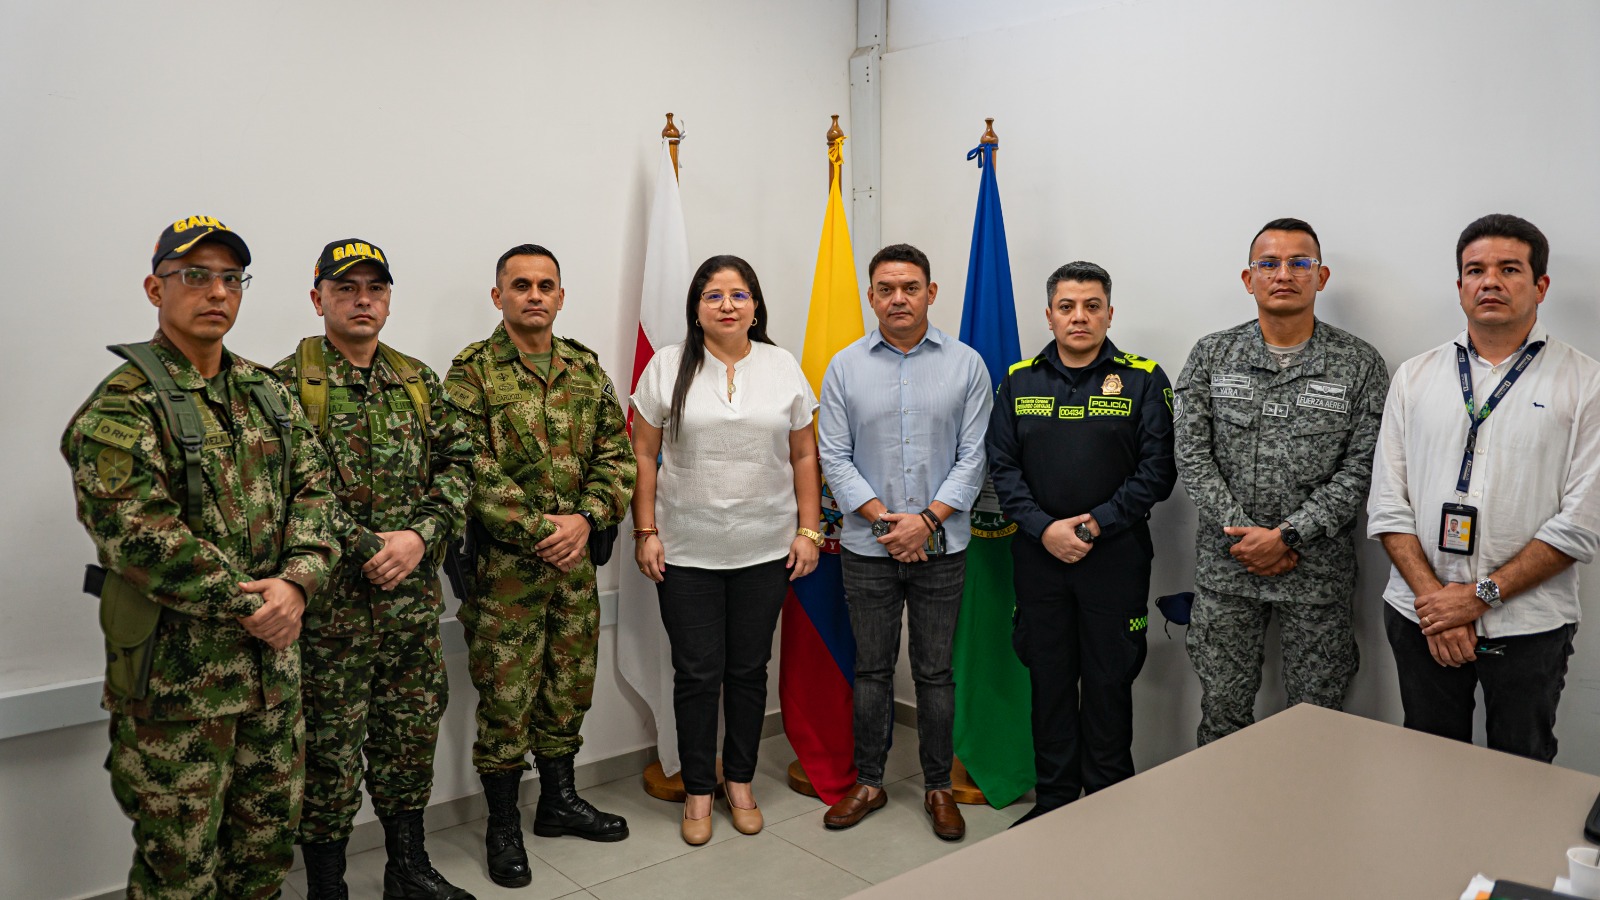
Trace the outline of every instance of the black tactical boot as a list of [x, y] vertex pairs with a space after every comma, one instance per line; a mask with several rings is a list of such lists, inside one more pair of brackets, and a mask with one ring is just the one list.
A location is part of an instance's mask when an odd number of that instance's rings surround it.
[[485, 840], [490, 879], [500, 886], [514, 888], [526, 886], [531, 882], [531, 873], [521, 831], [518, 804], [518, 786], [523, 774], [522, 769], [492, 773], [480, 773], [489, 811]]
[[627, 821], [621, 816], [600, 812], [575, 792], [573, 754], [558, 758], [536, 757], [541, 789], [533, 829], [535, 836], [554, 837], [569, 834], [592, 841], [613, 842], [628, 838]]
[[379, 818], [385, 832], [387, 862], [384, 873], [383, 900], [475, 900], [471, 894], [449, 883], [432, 866], [424, 845], [423, 810], [410, 810]]
[[308, 897], [312, 900], [348, 900], [348, 889], [343, 879], [346, 868], [346, 850], [348, 838], [336, 841], [307, 843], [301, 845], [307, 875]]

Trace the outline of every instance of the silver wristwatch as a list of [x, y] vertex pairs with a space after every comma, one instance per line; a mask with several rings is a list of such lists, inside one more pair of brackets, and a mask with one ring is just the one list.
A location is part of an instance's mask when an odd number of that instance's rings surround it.
[[1094, 543], [1096, 537], [1092, 530], [1086, 522], [1080, 522], [1075, 528], [1075, 534], [1078, 539], [1086, 544], [1090, 544]]
[[1476, 596], [1494, 610], [1502, 607], [1503, 603], [1498, 585], [1492, 578], [1483, 577], [1476, 584]]

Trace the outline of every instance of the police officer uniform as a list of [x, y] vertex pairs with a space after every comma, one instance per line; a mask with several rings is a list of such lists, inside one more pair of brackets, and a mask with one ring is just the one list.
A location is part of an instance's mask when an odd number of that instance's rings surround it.
[[[1023, 532], [1012, 543], [1017, 608], [1013, 639], [1017, 654], [1030, 673], [1038, 803], [1043, 812], [1133, 775], [1131, 687], [1145, 660], [1149, 578], [1153, 549], [1147, 522], [1151, 508], [1169, 495], [1175, 482], [1170, 385], [1156, 362], [1123, 352], [1107, 339], [1092, 364], [1068, 369], [1052, 341], [1035, 357], [1013, 365], [999, 388], [987, 437], [991, 476], [1004, 512]], [[1090, 512], [1102, 530], [1089, 553], [1073, 565], [1056, 558], [1042, 544], [1042, 535], [1051, 522]]]
[[[1177, 386], [1178, 467], [1200, 519], [1196, 537], [1196, 598], [1186, 645], [1203, 690], [1200, 745], [1251, 724], [1260, 677], [1265, 629], [1273, 608], [1279, 612], [1284, 656], [1284, 675], [1290, 706], [1303, 701], [1338, 710], [1359, 664], [1349, 609], [1356, 576], [1354, 523], [1369, 490], [1373, 455], [1390, 376], [1382, 357], [1369, 343], [1317, 319], [1309, 343], [1286, 365], [1270, 353], [1256, 320], [1201, 338], [1191, 353]], [[1280, 526], [1300, 561], [1288, 573], [1266, 577], [1251, 574], [1228, 552], [1234, 540], [1223, 527]]]

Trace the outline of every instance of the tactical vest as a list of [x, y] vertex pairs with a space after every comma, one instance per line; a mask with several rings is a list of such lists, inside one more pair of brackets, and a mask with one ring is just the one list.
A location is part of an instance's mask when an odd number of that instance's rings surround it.
[[[142, 700], [147, 694], [156, 630], [165, 609], [114, 572], [92, 564], [86, 567], [83, 591], [100, 598], [100, 623], [105, 637], [107, 661], [106, 684], [114, 695]], [[111, 346], [107, 348], [134, 365], [154, 389], [161, 406], [167, 432], [177, 443], [183, 455], [184, 473], [181, 489], [174, 488], [175, 499], [180, 495], [187, 526], [197, 535], [201, 532], [204, 488], [202, 467], [204, 432], [199, 403], [191, 393], [180, 388], [147, 342]], [[286, 499], [291, 493], [292, 448], [292, 420], [286, 407], [264, 378], [248, 385], [248, 391], [263, 413], [275, 423], [283, 449], [282, 488]]]
[[[299, 382], [299, 396], [308, 418], [321, 436], [326, 436], [329, 416], [329, 389], [327, 379], [327, 367], [322, 338], [313, 336], [303, 339], [298, 345], [295, 356]], [[431, 409], [428, 389], [418, 370], [405, 355], [380, 342], [378, 346], [379, 353], [402, 381], [405, 389], [426, 426], [431, 425]]]

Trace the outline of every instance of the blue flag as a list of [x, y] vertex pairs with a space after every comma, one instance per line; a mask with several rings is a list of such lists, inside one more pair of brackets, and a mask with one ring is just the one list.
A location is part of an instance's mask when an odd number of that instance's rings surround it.
[[[992, 807], [1009, 805], [1035, 784], [1031, 726], [1031, 694], [1028, 673], [1014, 653], [1011, 637], [1015, 598], [1009, 545], [1018, 527], [1003, 516], [993, 486], [987, 482], [971, 514], [972, 538], [967, 553], [966, 580], [955, 640], [953, 666], [956, 683], [955, 752]], [[1012, 280], [994, 161], [997, 144], [981, 144], [966, 157], [978, 160], [981, 176], [960, 334], [960, 339], [983, 356], [993, 384], [998, 387], [1010, 365], [1021, 358]]]

